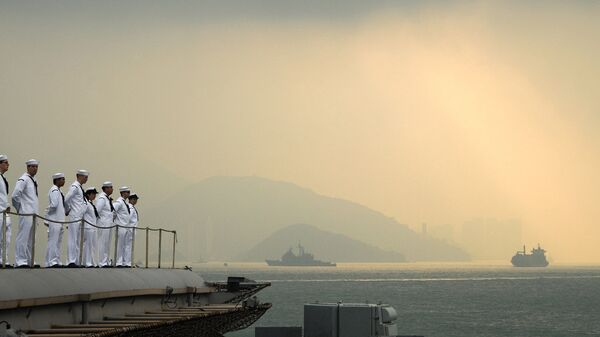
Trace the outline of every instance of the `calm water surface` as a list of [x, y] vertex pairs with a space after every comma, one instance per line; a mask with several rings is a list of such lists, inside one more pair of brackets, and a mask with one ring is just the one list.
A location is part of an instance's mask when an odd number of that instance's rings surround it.
[[[429, 337], [536, 336], [600, 336], [600, 266], [556, 266], [540, 269], [520, 269], [502, 265], [452, 264], [342, 264], [335, 268], [303, 267], [269, 267], [263, 264], [231, 264], [227, 267], [220, 264], [199, 264], [193, 268], [209, 281], [224, 280], [228, 276], [244, 276], [256, 280], [272, 282], [272, 286], [259, 293], [260, 301], [273, 303], [273, 308], [257, 322], [256, 326], [301, 326], [303, 322], [303, 304], [309, 302], [382, 302], [392, 304], [399, 313], [398, 325], [400, 334], [417, 334]], [[244, 331], [229, 334], [230, 337], [249, 337], [255, 334], [251, 328]]]

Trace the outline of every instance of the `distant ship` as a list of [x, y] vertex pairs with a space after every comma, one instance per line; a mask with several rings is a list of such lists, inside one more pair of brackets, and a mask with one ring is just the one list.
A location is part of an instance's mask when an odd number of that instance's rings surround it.
[[531, 250], [531, 254], [527, 254], [526, 251], [525, 246], [523, 246], [523, 251], [519, 251], [512, 257], [511, 262], [515, 267], [545, 267], [549, 264], [546, 258], [545, 253], [546, 251], [540, 247], [538, 243], [538, 247]]
[[295, 255], [291, 247], [282, 257], [281, 260], [271, 260], [267, 259], [266, 261], [269, 266], [322, 266], [335, 267], [336, 263], [329, 262], [317, 260], [314, 258], [313, 254], [307, 253], [305, 252], [304, 247], [298, 244], [299, 255]]

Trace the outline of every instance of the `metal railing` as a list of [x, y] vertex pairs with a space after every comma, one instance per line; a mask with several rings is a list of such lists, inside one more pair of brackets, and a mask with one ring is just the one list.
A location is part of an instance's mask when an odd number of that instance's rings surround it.
[[[2, 236], [1, 240], [2, 262], [2, 268], [6, 267], [8, 257], [6, 244], [7, 224], [7, 215], [13, 215], [21, 217], [32, 217], [32, 226], [29, 239], [31, 243], [31, 255], [27, 265], [34, 268], [35, 262], [35, 253], [37, 220], [41, 219], [45, 222], [62, 225], [63, 227], [76, 224], [80, 226], [79, 251], [79, 261], [81, 266], [83, 259], [84, 228], [86, 224], [97, 229], [108, 230], [115, 228], [114, 255], [112, 265], [116, 266], [118, 254], [119, 229], [132, 229], [136, 234], [136, 231], [145, 231], [146, 236], [145, 257], [145, 268], [149, 268], [149, 261], [150, 243], [149, 236], [150, 232], [158, 232], [158, 255], [157, 268], [161, 268], [163, 232], [173, 234], [172, 247], [172, 255], [171, 268], [175, 269], [175, 260], [177, 237], [177, 232], [174, 230], [168, 230], [160, 228], [125, 226], [115, 224], [111, 226], [98, 226], [90, 223], [84, 219], [69, 221], [58, 221], [49, 219], [34, 213], [30, 214], [23, 214], [7, 211], [1, 211], [2, 217], [2, 224], [1, 228]], [[135, 235], [132, 236], [131, 256], [132, 266], [134, 262]], [[43, 224], [48, 227], [48, 224]]]

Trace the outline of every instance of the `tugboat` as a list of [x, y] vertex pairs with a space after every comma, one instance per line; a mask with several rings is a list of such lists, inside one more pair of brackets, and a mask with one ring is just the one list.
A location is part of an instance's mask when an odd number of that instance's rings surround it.
[[519, 251], [512, 257], [511, 262], [515, 267], [545, 267], [549, 264], [546, 258], [545, 253], [546, 251], [540, 247], [538, 243], [538, 247], [531, 250], [531, 254], [527, 254], [525, 246], [523, 246], [523, 251]]
[[294, 254], [292, 247], [282, 256], [281, 260], [271, 260], [267, 259], [266, 261], [269, 266], [318, 266], [335, 267], [336, 263], [329, 262], [317, 260], [314, 258], [313, 254], [307, 253], [305, 252], [304, 247], [300, 244], [298, 244], [299, 255]]

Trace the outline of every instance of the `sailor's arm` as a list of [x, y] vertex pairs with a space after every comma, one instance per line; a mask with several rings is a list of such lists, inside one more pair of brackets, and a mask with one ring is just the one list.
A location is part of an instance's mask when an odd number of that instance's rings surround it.
[[96, 208], [99, 213], [101, 213], [106, 205], [107, 207], [107, 203], [108, 199], [103, 197], [100, 197], [96, 199]]
[[120, 200], [117, 200], [117, 201], [113, 203], [114, 212], [113, 215], [113, 220], [114, 222], [117, 218], [117, 214], [120, 209], [121, 209], [122, 205]]
[[18, 179], [15, 185], [15, 189], [13, 190], [12, 197], [12, 203], [15, 208], [16, 211], [19, 212], [21, 208], [21, 202], [23, 191], [26, 185], [26, 182], [22, 179]]
[[4, 184], [2, 183], [0, 183], [0, 211], [4, 211], [5, 210], [10, 211], [9, 197], [7, 194], [6, 188]]
[[130, 211], [129, 216], [128, 226], [134, 226], [136, 222], [136, 220], [134, 214], [135, 211], [131, 205], [127, 204], [127, 208], [128, 207]]
[[65, 204], [70, 210], [70, 206], [74, 198], [78, 191], [78, 187], [72, 184], [66, 196], [65, 197]]
[[49, 196], [48, 213], [54, 213], [59, 204], [61, 198], [60, 191], [58, 190], [52, 190]]

